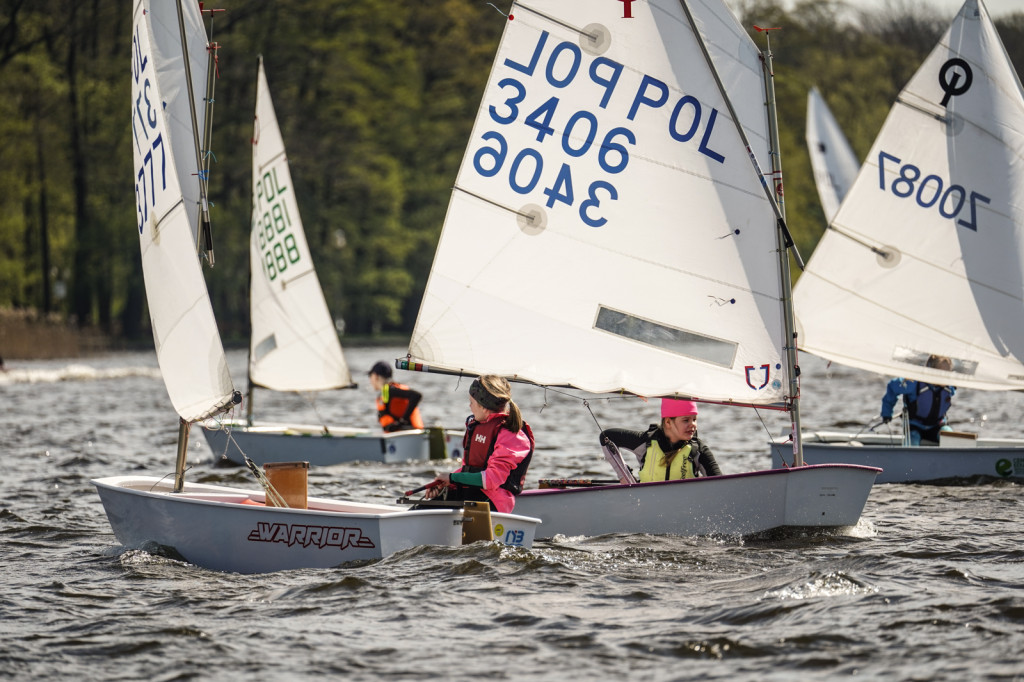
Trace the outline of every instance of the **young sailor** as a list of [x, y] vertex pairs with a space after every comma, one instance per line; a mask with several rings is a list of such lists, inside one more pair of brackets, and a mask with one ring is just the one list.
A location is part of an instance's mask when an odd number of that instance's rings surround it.
[[535, 442], [531, 428], [523, 419], [519, 408], [511, 399], [511, 386], [505, 378], [485, 374], [472, 382], [469, 391], [469, 401], [471, 416], [467, 418], [463, 444], [465, 456], [463, 466], [455, 472], [440, 474], [430, 485], [425, 495], [428, 500], [440, 496], [447, 500], [470, 500], [487, 501], [494, 510], [505, 513], [511, 512], [515, 505], [515, 496], [521, 492], [534, 449]]
[[635, 431], [623, 429], [607, 429], [600, 434], [600, 443], [605, 450], [616, 447], [633, 451], [641, 468], [637, 480], [641, 482], [660, 481], [722, 475], [712, 452], [697, 436], [697, 403], [687, 400], [663, 399], [661, 407], [661, 423], [650, 425], [646, 431]]
[[[946, 415], [951, 405], [951, 400], [957, 390], [952, 386], [941, 386], [900, 378], [894, 378], [888, 383], [886, 392], [882, 399], [881, 416], [884, 424], [891, 421], [895, 405], [900, 394], [904, 397], [904, 408], [909, 416], [911, 445], [938, 445], [940, 431], [950, 429], [946, 422]], [[926, 367], [947, 371], [951, 371], [953, 366], [952, 361], [947, 357], [932, 354], [927, 360]]]
[[384, 431], [389, 432], [425, 428], [418, 407], [423, 395], [407, 386], [391, 381], [392, 373], [390, 366], [383, 362], [377, 362], [368, 373], [371, 385], [377, 393], [376, 406], [379, 421]]

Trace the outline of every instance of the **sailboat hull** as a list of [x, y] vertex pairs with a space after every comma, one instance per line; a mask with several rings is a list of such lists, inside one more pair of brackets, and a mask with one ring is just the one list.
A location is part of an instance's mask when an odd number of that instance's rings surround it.
[[[309, 498], [308, 509], [289, 509], [263, 506], [264, 492], [212, 485], [186, 483], [183, 493], [173, 493], [167, 479], [137, 476], [119, 476], [93, 480], [116, 538], [125, 547], [159, 552], [208, 569], [241, 573], [260, 573], [291, 569], [336, 567], [352, 561], [375, 560], [418, 545], [461, 545], [464, 514], [461, 509], [410, 510], [404, 507]], [[518, 515], [491, 513], [497, 542], [531, 548], [539, 520]]]
[[[909, 447], [901, 445], [901, 439], [883, 434], [872, 434], [853, 437], [848, 434], [822, 432], [818, 434], [806, 434], [804, 441], [804, 458], [807, 463], [841, 463], [882, 468], [876, 483], [953, 482], [959, 479], [986, 477], [1024, 480], [1024, 440], [998, 439], [978, 439], [968, 447], [944, 444], [939, 447]], [[783, 460], [791, 460], [791, 443], [773, 442], [771, 446], [773, 466], [783, 466]], [[828, 442], [813, 442], [816, 436]]]
[[[329, 426], [326, 435], [323, 426], [263, 423], [248, 426], [243, 423], [223, 422], [220, 429], [202, 429], [216, 460], [224, 459], [239, 465], [244, 464], [243, 452], [257, 464], [285, 461], [307, 461], [312, 466], [327, 466], [356, 461], [391, 463], [431, 459], [430, 434], [428, 430], [413, 430], [393, 433], [371, 432], [367, 430]], [[459, 457], [461, 452], [461, 434], [444, 430], [444, 457]]]
[[879, 469], [869, 467], [823, 465], [674, 481], [583, 488], [527, 490], [517, 498], [516, 512], [542, 519], [544, 537], [627, 533], [694, 535], [750, 535], [788, 528], [845, 529], [857, 524]]

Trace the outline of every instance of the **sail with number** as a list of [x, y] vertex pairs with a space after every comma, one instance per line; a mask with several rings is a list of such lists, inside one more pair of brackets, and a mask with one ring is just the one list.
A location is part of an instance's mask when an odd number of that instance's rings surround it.
[[318, 391], [352, 385], [352, 379], [314, 267], [295, 197], [288, 161], [261, 58], [259, 65], [253, 148], [253, 207], [250, 251], [251, 255], [251, 339], [249, 375], [253, 384], [280, 391]]
[[[200, 420], [232, 401], [233, 387], [196, 249], [201, 193], [197, 149], [198, 132], [194, 129], [187, 99], [189, 87], [183, 61], [177, 3], [135, 1], [133, 15], [132, 127], [137, 217], [144, 277], [158, 361], [172, 404], [181, 418], [188, 422]], [[185, 28], [185, 40], [198, 46], [207, 44], [199, 8], [196, 2], [183, 2], [181, 7]], [[201, 59], [191, 60], [193, 83], [206, 82], [207, 62]]]
[[826, 220], [830, 221], [835, 215], [843, 199], [852, 186], [860, 167], [860, 163], [828, 106], [817, 88], [812, 87], [808, 94], [806, 126], [806, 142], [816, 187]]
[[[1024, 388], [1024, 91], [982, 1], [967, 0], [944, 36], [897, 98], [854, 185], [816, 249], [794, 291], [801, 349], [840, 363], [880, 373], [980, 389], [1005, 390]], [[954, 362], [951, 373], [924, 367], [931, 354], [949, 357]]]
[[[455, 187], [410, 346], [411, 362], [450, 371], [499, 374], [546, 385], [566, 385], [593, 392], [626, 391], [645, 396], [678, 395], [739, 404], [782, 405], [789, 385], [785, 356], [783, 300], [774, 212], [678, 0], [652, 0], [643, 6], [643, 19], [625, 18], [623, 3], [586, 0], [535, 0], [517, 3], [502, 38]], [[693, 3], [695, 16], [761, 167], [768, 169], [769, 146], [759, 52], [722, 3]]]

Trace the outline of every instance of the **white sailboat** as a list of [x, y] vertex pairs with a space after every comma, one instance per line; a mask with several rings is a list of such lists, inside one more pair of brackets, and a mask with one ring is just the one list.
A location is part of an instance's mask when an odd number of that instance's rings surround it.
[[[133, 13], [132, 120], [138, 225], [146, 287], [160, 369], [180, 424], [177, 463], [174, 478], [136, 475], [101, 478], [94, 481], [115, 537], [126, 547], [161, 551], [207, 569], [250, 573], [309, 567], [330, 567], [357, 560], [376, 559], [399, 550], [423, 544], [461, 545], [466, 514], [462, 509], [409, 510], [397, 505], [361, 504], [312, 498], [304, 508], [266, 506], [265, 491], [184, 482], [186, 453], [190, 424], [225, 410], [240, 400], [231, 380], [196, 250], [200, 208], [206, 206], [205, 179], [202, 158], [199, 132], [209, 117], [190, 104], [192, 90], [204, 91], [208, 72], [207, 41], [199, 6], [194, 0], [177, 3], [136, 0]], [[502, 543], [530, 547], [538, 520], [515, 515], [493, 514], [491, 532]]]
[[317, 467], [353, 461], [393, 462], [430, 459], [429, 433], [425, 428], [385, 434], [382, 429], [253, 421], [255, 387], [278, 391], [313, 392], [355, 387], [314, 266], [294, 193], [290, 169], [261, 57], [259, 62], [253, 143], [253, 209], [250, 239], [251, 271], [250, 298], [251, 335], [248, 368], [247, 418], [243, 420], [213, 420], [202, 430], [215, 456], [242, 465], [246, 456], [258, 464], [286, 459], [302, 459]]
[[815, 86], [808, 93], [805, 137], [816, 187], [826, 220], [831, 221], [858, 174], [860, 163], [823, 97]]
[[[881, 374], [971, 389], [1006, 391], [1024, 389], [1024, 163], [1024, 91], [982, 1], [967, 0], [942, 38], [897, 98], [856, 181], [827, 230], [794, 290], [801, 349], [829, 360]], [[884, 467], [878, 482], [922, 481], [977, 476], [1024, 478], [1024, 440], [991, 440], [964, 433], [942, 438], [941, 447], [910, 447], [900, 435], [822, 433], [805, 435], [806, 460], [810, 462], [852, 462]], [[954, 368], [948, 372], [924, 366], [931, 354], [952, 358]], [[787, 458], [788, 444], [775, 443], [772, 452], [776, 464]]]
[[[488, 373], [543, 385], [568, 386], [590, 392], [627, 392], [644, 396], [677, 396], [737, 405], [791, 410], [798, 422], [795, 348], [788, 348], [788, 253], [780, 246], [781, 221], [771, 193], [752, 160], [770, 160], [770, 134], [762, 56], [722, 1], [655, 0], [631, 4], [585, 0], [531, 0], [513, 5], [459, 173], [409, 349], [409, 358], [398, 367], [472, 375]], [[590, 535], [615, 532], [702, 534], [752, 534], [785, 527], [843, 528], [857, 524], [878, 469], [873, 468], [827, 465], [666, 482], [523, 491], [515, 510], [543, 519], [543, 534]]]

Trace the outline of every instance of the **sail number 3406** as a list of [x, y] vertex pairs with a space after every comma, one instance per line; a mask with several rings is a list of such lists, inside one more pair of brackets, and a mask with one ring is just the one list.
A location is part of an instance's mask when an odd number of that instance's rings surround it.
[[[596, 115], [581, 109], [570, 116], [561, 137], [561, 148], [568, 157], [580, 158], [594, 147], [598, 134], [598, 121]], [[609, 129], [597, 146], [597, 160], [601, 169], [608, 174], [617, 174], [625, 169], [629, 161], [629, 153], [624, 143], [635, 144], [636, 138], [633, 132], [623, 126]], [[541, 178], [544, 168], [544, 156], [535, 149], [528, 147], [517, 152], [509, 166], [509, 187], [518, 194], [529, 194], [535, 189]], [[508, 155], [508, 143], [504, 135], [492, 130], [482, 134], [481, 139], [495, 146], [484, 145], [473, 156], [474, 169], [483, 177], [493, 177], [501, 171]], [[608, 220], [597, 213], [602, 199], [617, 200], [618, 193], [614, 185], [604, 180], [595, 180], [589, 184], [586, 197], [579, 205], [579, 216], [584, 223], [592, 227], [602, 227]], [[516, 121], [521, 113], [518, 105], [526, 98], [526, 88], [519, 80], [506, 78], [497, 84], [513, 93], [504, 101], [504, 112], [492, 105], [488, 108], [492, 120], [501, 125], [508, 125]], [[543, 194], [547, 197], [546, 206], [551, 209], [557, 201], [572, 206], [576, 200], [573, 184], [571, 165], [563, 162], [550, 187], [543, 189]], [[537, 142], [543, 142], [546, 136], [557, 136], [551, 122], [560, 101], [558, 97], [551, 97], [524, 119], [524, 124], [537, 130]], [[579, 139], [573, 143], [573, 133], [579, 134]]]
[[[901, 159], [881, 150], [878, 157], [880, 189], [890, 191], [898, 197], [905, 198], [913, 197], [919, 206], [926, 209], [936, 208], [943, 218], [952, 219], [957, 218], [957, 224], [974, 231], [978, 231], [977, 212], [978, 202], [989, 204], [991, 199], [975, 191], [969, 191], [959, 184], [950, 184], [947, 188], [941, 176], [930, 174], [922, 177], [922, 170], [912, 163], [902, 163]], [[886, 162], [897, 165], [897, 176], [886, 186]]]

